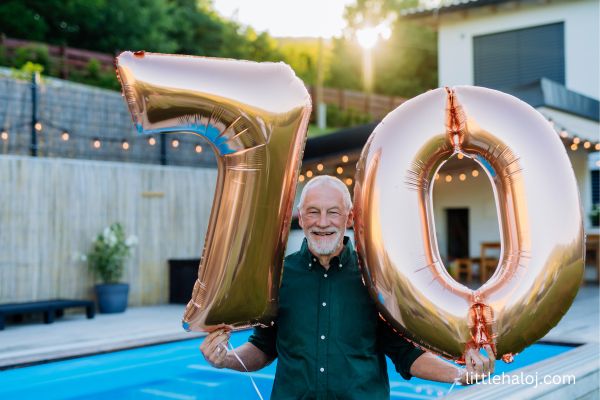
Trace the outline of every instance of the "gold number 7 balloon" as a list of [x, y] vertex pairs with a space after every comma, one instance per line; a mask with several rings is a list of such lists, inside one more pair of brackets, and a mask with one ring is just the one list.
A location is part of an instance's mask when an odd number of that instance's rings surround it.
[[[467, 347], [480, 348], [488, 343], [505, 361], [545, 335], [560, 319], [569, 308], [578, 290], [583, 274], [583, 224], [576, 179], [565, 149], [554, 130], [541, 114], [525, 103], [507, 94], [484, 88], [464, 86], [453, 89], [436, 89], [408, 101], [391, 113], [377, 126], [364, 149], [358, 163], [355, 190], [355, 235], [365, 281], [383, 316], [396, 330], [417, 344], [438, 354], [460, 361]], [[434, 178], [440, 167], [455, 153], [461, 153], [479, 163], [492, 181], [501, 234], [501, 255], [498, 268], [491, 278], [478, 289], [472, 290], [453, 280], [442, 263], [437, 244], [431, 196]]]
[[183, 318], [183, 325], [186, 330], [211, 330], [218, 326], [229, 325], [237, 328], [270, 323], [276, 314], [277, 297], [296, 186], [311, 108], [309, 93], [288, 65], [281, 63], [265, 63], [175, 55], [124, 52], [116, 58], [117, 73], [135, 125], [140, 133], [188, 132], [202, 136], [208, 140], [217, 156], [218, 178], [197, 281]]

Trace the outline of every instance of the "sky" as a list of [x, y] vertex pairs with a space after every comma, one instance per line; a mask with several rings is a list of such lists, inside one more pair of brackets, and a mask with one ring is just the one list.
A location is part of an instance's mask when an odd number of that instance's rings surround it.
[[222, 16], [235, 20], [245, 25], [251, 25], [257, 32], [268, 31], [272, 37], [319, 37], [330, 38], [334, 36], [340, 36], [345, 25], [343, 15], [345, 6], [354, 2], [354, 0], [250, 0], [213, 0], [214, 7]]

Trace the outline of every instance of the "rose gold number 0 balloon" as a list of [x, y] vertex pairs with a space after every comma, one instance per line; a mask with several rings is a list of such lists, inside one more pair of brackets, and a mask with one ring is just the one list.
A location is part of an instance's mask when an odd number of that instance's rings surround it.
[[209, 330], [222, 324], [238, 327], [270, 322], [276, 314], [277, 296], [301, 157], [306, 138], [306, 131], [311, 109], [310, 98], [304, 86], [289, 67], [282, 63], [261, 63], [197, 57], [125, 52], [117, 58], [117, 72], [136, 127], [140, 133], [174, 132], [188, 132], [200, 135], [207, 139], [217, 155], [218, 179], [198, 278], [184, 316], [184, 327], [189, 330]]
[[[355, 189], [355, 234], [365, 281], [387, 322], [408, 338], [421, 346], [446, 357], [460, 360], [467, 347], [490, 344], [505, 361], [546, 334], [560, 319], [570, 306], [578, 290], [583, 274], [583, 238], [582, 217], [575, 177], [564, 147], [549, 123], [534, 109], [514, 97], [497, 91], [474, 87], [459, 87], [453, 90], [437, 89], [421, 95], [405, 103], [387, 116], [376, 128], [364, 149], [358, 164]], [[453, 280], [445, 269], [438, 251], [432, 207], [432, 187], [436, 173], [448, 158], [458, 152], [478, 162], [492, 181], [501, 232], [501, 259], [496, 272], [482, 287], [473, 291]]]

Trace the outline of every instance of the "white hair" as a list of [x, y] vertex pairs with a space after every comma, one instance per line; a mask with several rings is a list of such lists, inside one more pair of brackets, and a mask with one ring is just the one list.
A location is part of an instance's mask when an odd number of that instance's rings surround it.
[[333, 176], [327, 175], [321, 175], [312, 179], [303, 187], [297, 207], [299, 209], [301, 208], [304, 202], [308, 190], [314, 187], [322, 185], [328, 185], [340, 191], [343, 197], [345, 207], [348, 211], [352, 209], [352, 202], [350, 193], [347, 186], [339, 179]]

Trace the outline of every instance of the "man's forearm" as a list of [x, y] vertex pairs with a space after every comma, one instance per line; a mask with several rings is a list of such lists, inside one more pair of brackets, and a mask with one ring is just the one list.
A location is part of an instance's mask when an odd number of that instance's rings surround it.
[[410, 369], [411, 375], [420, 378], [428, 380], [453, 383], [456, 378], [460, 376], [461, 370], [460, 368], [445, 361], [430, 353], [424, 353], [414, 361]]
[[[233, 351], [229, 350], [225, 359], [224, 368], [232, 369], [237, 371], [246, 372], [246, 368], [250, 372], [259, 370], [271, 363], [273, 360], [266, 355], [266, 354], [251, 343], [246, 343], [234, 349], [237, 358], [233, 353]], [[240, 363], [237, 357], [243, 362], [244, 366]]]

